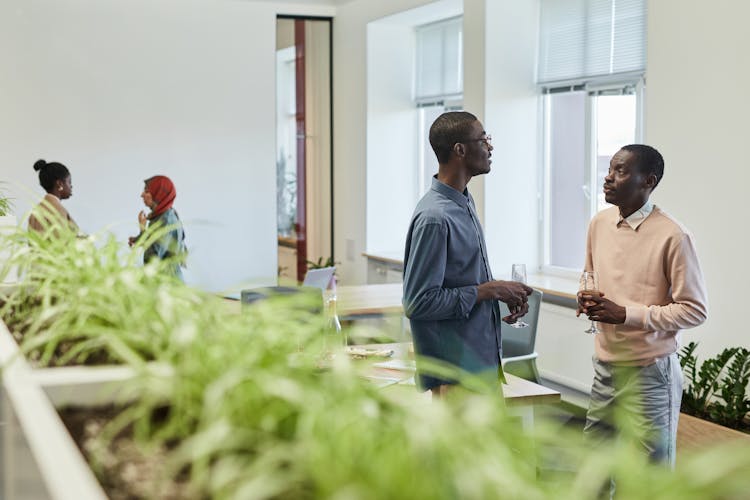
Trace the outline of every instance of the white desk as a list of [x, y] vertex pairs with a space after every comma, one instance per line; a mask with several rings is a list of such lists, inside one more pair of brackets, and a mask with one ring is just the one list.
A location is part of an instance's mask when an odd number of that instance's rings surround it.
[[[507, 383], [502, 387], [505, 400], [510, 414], [521, 418], [522, 426], [526, 429], [533, 427], [534, 417], [534, 409], [535, 405], [559, 403], [561, 396], [559, 392], [549, 388], [507, 373], [505, 375]], [[373, 362], [365, 375], [376, 381], [383, 381], [383, 387], [397, 384], [414, 386], [414, 369], [392, 369], [374, 366], [378, 362]], [[371, 344], [355, 346], [366, 349], [393, 349], [397, 356], [402, 356], [408, 359], [412, 357], [413, 351], [411, 343], [391, 343], [387, 344]], [[432, 395], [429, 391], [423, 394], [417, 393], [415, 387], [415, 398], [430, 399]]]

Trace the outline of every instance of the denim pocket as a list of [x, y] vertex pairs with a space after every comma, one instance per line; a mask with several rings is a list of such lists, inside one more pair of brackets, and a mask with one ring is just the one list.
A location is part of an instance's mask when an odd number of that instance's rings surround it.
[[670, 356], [666, 356], [661, 358], [657, 358], [651, 367], [658, 376], [663, 383], [669, 384], [671, 379], [670, 366], [671, 361]]

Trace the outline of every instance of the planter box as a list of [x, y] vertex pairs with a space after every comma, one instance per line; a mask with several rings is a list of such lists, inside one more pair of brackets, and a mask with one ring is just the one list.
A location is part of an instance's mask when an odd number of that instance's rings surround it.
[[[34, 370], [29, 367], [4, 323], [0, 320], [0, 364], [3, 368], [2, 375], [2, 394], [0, 398], [0, 445], [2, 452], [0, 463], [0, 497], [9, 500], [39, 500], [43, 499], [66, 500], [95, 500], [106, 499], [106, 495], [65, 427], [49, 397], [40, 384]], [[60, 398], [66, 392], [58, 387], [57, 393]], [[103, 386], [99, 385], [94, 392], [101, 392]]]
[[681, 413], [679, 421], [677, 438], [678, 456], [680, 451], [694, 451], [698, 449], [712, 446], [724, 442], [733, 441], [746, 443], [750, 452], [750, 435], [724, 426], [683, 413]]
[[[26, 361], [4, 323], [0, 319], [0, 365], [3, 369], [0, 404], [0, 499], [15, 500], [105, 500], [107, 496], [68, 431], [57, 410], [68, 406], [93, 407], [128, 403], [138, 396], [127, 391], [125, 382], [135, 376], [134, 370], [126, 366], [79, 366], [44, 368], [32, 368]], [[169, 375], [169, 369], [154, 363], [147, 366], [150, 371]]]

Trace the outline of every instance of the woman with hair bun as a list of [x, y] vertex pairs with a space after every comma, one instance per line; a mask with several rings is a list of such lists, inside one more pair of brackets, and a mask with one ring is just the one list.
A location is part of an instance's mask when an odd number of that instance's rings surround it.
[[72, 197], [72, 184], [70, 172], [64, 164], [56, 162], [48, 162], [40, 158], [33, 166], [34, 170], [39, 172], [39, 182], [47, 193], [29, 217], [28, 224], [29, 229], [41, 233], [45, 232], [51, 225], [59, 225], [70, 228], [70, 230], [77, 234], [79, 230], [78, 226], [60, 201]]
[[176, 190], [171, 180], [167, 176], [157, 175], [145, 180], [145, 186], [141, 196], [145, 205], [152, 211], [148, 214], [140, 210], [138, 217], [140, 232], [138, 236], [129, 238], [129, 245], [133, 245], [140, 239], [147, 227], [158, 226], [170, 228], [168, 232], [148, 246], [144, 252], [144, 264], [154, 258], [172, 260], [172, 273], [180, 280], [184, 281], [181, 268], [184, 264], [184, 258], [187, 252], [185, 245], [185, 236], [182, 224], [176, 211], [173, 207], [173, 203], [176, 197]]

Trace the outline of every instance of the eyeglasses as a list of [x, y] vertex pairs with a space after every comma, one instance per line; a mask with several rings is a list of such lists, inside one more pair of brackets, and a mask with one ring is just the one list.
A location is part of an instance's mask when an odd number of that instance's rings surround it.
[[491, 135], [485, 135], [487, 136], [481, 138], [475, 139], [469, 139], [463, 142], [482, 142], [485, 146], [486, 147], [491, 147], [491, 143], [492, 139]]

